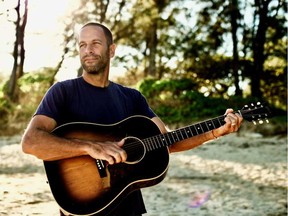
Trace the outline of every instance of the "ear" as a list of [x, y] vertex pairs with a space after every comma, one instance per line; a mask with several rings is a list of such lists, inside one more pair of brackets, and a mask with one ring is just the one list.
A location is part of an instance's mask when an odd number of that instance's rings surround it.
[[109, 47], [110, 51], [110, 58], [114, 57], [116, 48], [116, 44], [112, 43], [114, 44], [110, 45], [110, 49]]

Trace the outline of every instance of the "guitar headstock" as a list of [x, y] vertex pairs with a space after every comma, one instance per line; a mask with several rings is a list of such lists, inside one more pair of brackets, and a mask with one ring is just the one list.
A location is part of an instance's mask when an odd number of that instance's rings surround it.
[[262, 124], [265, 122], [269, 123], [268, 117], [269, 118], [271, 114], [270, 108], [266, 106], [261, 103], [262, 102], [258, 102], [256, 103], [252, 103], [249, 105], [245, 105], [239, 112], [245, 120], [252, 122], [256, 125], [258, 122], [258, 124]]

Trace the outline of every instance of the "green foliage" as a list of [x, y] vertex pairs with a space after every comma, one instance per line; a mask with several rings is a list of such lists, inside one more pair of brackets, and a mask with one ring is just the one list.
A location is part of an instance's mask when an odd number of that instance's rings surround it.
[[0, 91], [0, 113], [1, 117], [0, 122], [0, 128], [1, 132], [0, 135], [4, 133], [8, 134], [11, 133], [17, 133], [18, 131], [23, 129], [35, 111], [44, 94], [50, 86], [51, 77], [49, 69], [44, 69], [42, 72], [27, 73], [18, 80], [18, 84], [20, 88], [20, 94], [19, 103], [13, 103], [9, 98], [5, 96], [4, 91], [6, 84], [2, 84]]
[[21, 104], [27, 108], [23, 109], [28, 112], [30, 114], [34, 112], [43, 96], [51, 84], [51, 72], [49, 68], [47, 70], [47, 68], [39, 72], [32, 73], [28, 73], [21, 77], [18, 81], [23, 97], [21, 99]]
[[[139, 84], [139, 88], [146, 97], [156, 113], [168, 123], [188, 122], [207, 117], [220, 115], [227, 107], [238, 108], [254, 99], [244, 99], [240, 97], [233, 97], [235, 86], [240, 85], [244, 97], [250, 97], [253, 84], [250, 79], [256, 74], [255, 67], [255, 57], [252, 52], [255, 44], [254, 38], [258, 29], [267, 26], [267, 31], [261, 35], [266, 35], [264, 50], [259, 52], [263, 57], [263, 70], [257, 80], [260, 80], [260, 89], [266, 101], [283, 110], [286, 109], [287, 87], [287, 53], [286, 46], [287, 42], [285, 13], [287, 8], [283, 1], [241, 1], [215, 0], [177, 1], [173, 0], [161, 1], [152, 0], [146, 1], [119, 1], [81, 0], [79, 8], [72, 12], [74, 19], [63, 28], [64, 40], [63, 59], [59, 59], [59, 68], [53, 69], [49, 68], [37, 73], [31, 72], [26, 74], [18, 80], [20, 100], [18, 104], [14, 104], [4, 96], [5, 84], [0, 89], [0, 116], [7, 126], [10, 122], [30, 118], [46, 91], [53, 82], [53, 76], [61, 66], [64, 59], [75, 56], [77, 52], [72, 34], [74, 25], [85, 23], [90, 20], [102, 22], [110, 27], [119, 50], [113, 61], [115, 66], [125, 67], [130, 74], [124, 77], [125, 85], [131, 85], [149, 75], [159, 79], [147, 79]], [[270, 3], [267, 13], [267, 22], [261, 27], [259, 12], [260, 4]], [[237, 30], [237, 46], [233, 46], [233, 23]], [[234, 59], [233, 47], [237, 47], [238, 58]], [[232, 14], [236, 14], [236, 22], [232, 22]], [[254, 18], [252, 19], [244, 19], [245, 14]]]
[[182, 79], [161, 80], [157, 80], [152, 78], [148, 78], [139, 83], [139, 87], [138, 87], [143, 93], [146, 97], [150, 97], [150, 98], [156, 95], [160, 92], [170, 92], [174, 94], [175, 95], [179, 95], [183, 91], [187, 90], [188, 89], [195, 89], [196, 84], [189, 79], [184, 78]]
[[227, 99], [220, 97], [205, 97], [204, 94], [198, 92], [195, 88], [195, 84], [192, 80], [186, 79], [158, 80], [154, 79], [146, 79], [139, 83], [138, 88], [147, 99], [152, 108], [159, 117], [166, 123], [171, 125], [185, 124], [203, 119], [211, 118], [222, 115], [228, 107], [235, 110], [242, 109], [243, 106], [252, 102], [257, 102], [257, 100], [253, 98], [231, 97]]
[[0, 115], [1, 117], [0, 122], [1, 120], [0, 124], [6, 121], [4, 119], [4, 115], [5, 117], [13, 108], [13, 106], [8, 97], [6, 97], [5, 90], [6, 92], [7, 85], [7, 81], [4, 80], [2, 84], [1, 82], [0, 89]]

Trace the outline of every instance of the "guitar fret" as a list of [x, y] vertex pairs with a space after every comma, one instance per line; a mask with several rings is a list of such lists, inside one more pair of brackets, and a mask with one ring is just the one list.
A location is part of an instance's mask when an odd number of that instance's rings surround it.
[[154, 146], [156, 150], [158, 147], [157, 142], [158, 144], [157, 136], [155, 136], [153, 137], [154, 141]]
[[156, 142], [155, 141], [155, 137], [152, 137], [153, 140], [152, 143], [153, 150], [157, 148]]
[[146, 145], [147, 148], [145, 148], [149, 151], [153, 150], [152, 149], [151, 146], [151, 142], [149, 141], [150, 139], [149, 138], [145, 140], [146, 142], [144, 143], [148, 143]]
[[176, 142], [178, 142], [180, 140], [178, 135], [178, 131], [177, 129], [174, 133], [176, 136]]
[[216, 128], [212, 120], [208, 121], [211, 123], [208, 123], [208, 126], [210, 130], [212, 130]]
[[151, 150], [154, 150], [154, 146], [153, 137], [151, 137], [150, 140], [151, 141], [150, 144]]
[[189, 127], [187, 128], [185, 128], [185, 132], [187, 137], [188, 138], [192, 137], [192, 135]]
[[199, 124], [199, 125], [201, 129], [203, 134], [205, 132], [202, 126], [202, 124]]
[[185, 139], [184, 134], [185, 136], [184, 131], [186, 130], [182, 128], [180, 129], [179, 130], [181, 136], [181, 140]]
[[209, 126], [207, 122], [205, 122], [205, 125], [207, 129], [206, 131], [210, 131], [210, 130]]
[[158, 137], [157, 135], [159, 142], [159, 146], [161, 147], [166, 146], [164, 145], [165, 141], [164, 139], [163, 141], [163, 137], [161, 133]]
[[[187, 131], [185, 127], [185, 131], [184, 129], [186, 136], [186, 138], [189, 138], [189, 134], [188, 136], [189, 131], [187, 127]], [[188, 133], [187, 134], [187, 132], [188, 132]]]
[[180, 134], [182, 138], [182, 141], [184, 139], [183, 132], [182, 133], [183, 129], [178, 130], [180, 131]]
[[220, 126], [222, 125], [220, 119], [218, 117], [217, 119]]
[[173, 144], [173, 142], [171, 140], [169, 134], [171, 133], [167, 133], [166, 136], [168, 137], [169, 141], [169, 145]]
[[156, 136], [157, 142], [157, 146], [159, 149], [162, 145], [161, 144], [161, 140], [159, 136]]
[[191, 129], [191, 126], [188, 127], [189, 131], [187, 132], [190, 132], [191, 136], [190, 134], [191, 137], [194, 136], [194, 135]]
[[194, 125], [191, 127], [193, 135], [198, 135], [198, 131], [197, 130], [196, 125]]
[[195, 125], [196, 130], [197, 134], [197, 135], [202, 133], [203, 131], [203, 130], [200, 125], [201, 124], [199, 124]]
[[210, 131], [209, 130], [207, 126], [206, 122], [205, 122], [201, 124], [200, 124], [203, 131], [204, 132]]
[[175, 140], [173, 134], [174, 136], [175, 131], [174, 130], [171, 134], [172, 140], [173, 138], [174, 143], [177, 141]]
[[162, 147], [169, 145], [169, 144], [166, 139], [165, 136], [166, 135], [161, 134], [160, 137], [161, 135]]

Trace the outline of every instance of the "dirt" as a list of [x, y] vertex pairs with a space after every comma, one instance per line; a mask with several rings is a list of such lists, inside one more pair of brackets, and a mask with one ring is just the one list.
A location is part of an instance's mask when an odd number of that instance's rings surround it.
[[[169, 170], [165, 179], [158, 185], [142, 190], [148, 213], [144, 216], [186, 216], [191, 215], [204, 216], [281, 216], [287, 215], [287, 137], [264, 137], [260, 134], [250, 133], [232, 134], [208, 143], [192, 150], [180, 153], [171, 154]], [[42, 161], [32, 156], [22, 154], [20, 143], [21, 135], [0, 138], [0, 179], [1, 183], [0, 194], [0, 215], [28, 215], [45, 215], [50, 216], [59, 215], [58, 207], [51, 194], [46, 178]]]

